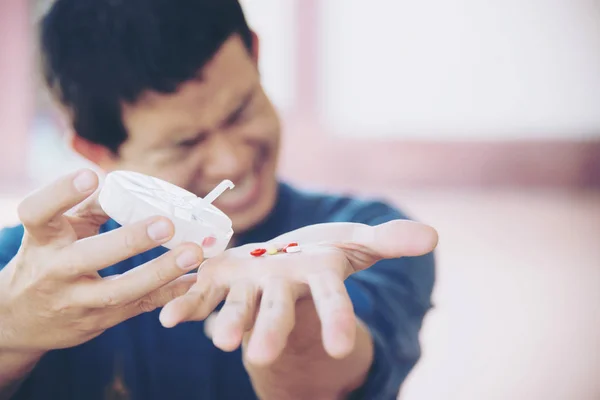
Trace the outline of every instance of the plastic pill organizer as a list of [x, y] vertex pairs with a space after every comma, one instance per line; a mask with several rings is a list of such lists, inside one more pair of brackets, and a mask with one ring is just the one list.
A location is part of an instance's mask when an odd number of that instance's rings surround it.
[[185, 242], [193, 242], [203, 247], [205, 258], [215, 257], [226, 249], [233, 234], [232, 223], [231, 219], [211, 203], [226, 190], [234, 187], [233, 183], [228, 180], [223, 181], [206, 196], [201, 198], [190, 192], [177, 186], [154, 177], [131, 171], [115, 171], [108, 174], [99, 195], [99, 203], [108, 216], [123, 226], [132, 224], [150, 217], [160, 215], [168, 218], [173, 222], [175, 229], [174, 237], [162, 246], [171, 249]]

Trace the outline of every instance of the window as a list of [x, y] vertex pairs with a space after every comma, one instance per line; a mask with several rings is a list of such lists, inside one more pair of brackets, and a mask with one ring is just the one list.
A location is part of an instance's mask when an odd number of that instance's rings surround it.
[[265, 89], [273, 102], [282, 111], [289, 111], [293, 106], [295, 96], [296, 46], [295, 34], [296, 30], [296, 20], [294, 14], [296, 6], [296, 0], [241, 0], [242, 5], [251, 28], [257, 32], [260, 41], [259, 56], [259, 64]]
[[549, 2], [544, 0], [500, 0], [492, 1], [458, 0], [452, 1], [436, 0], [424, 2], [405, 0], [330, 0], [319, 2], [321, 16], [320, 35], [322, 42], [319, 55], [321, 118], [328, 128], [340, 134], [375, 137], [454, 139], [506, 139], [597, 135], [600, 130], [600, 34], [600, 5], [592, 0], [561, 0]]

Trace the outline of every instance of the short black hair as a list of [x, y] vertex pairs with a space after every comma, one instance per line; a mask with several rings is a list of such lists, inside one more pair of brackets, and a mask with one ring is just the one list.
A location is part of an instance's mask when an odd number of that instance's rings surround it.
[[44, 79], [51, 92], [70, 112], [74, 128], [78, 135], [91, 141], [105, 146], [116, 154], [128, 135], [122, 120], [122, 103], [135, 103], [141, 94], [149, 90], [165, 93], [173, 93], [181, 83], [197, 77], [203, 68], [230, 36], [238, 33], [249, 52], [252, 48], [252, 35], [238, 0], [56, 0], [40, 22], [40, 47]]

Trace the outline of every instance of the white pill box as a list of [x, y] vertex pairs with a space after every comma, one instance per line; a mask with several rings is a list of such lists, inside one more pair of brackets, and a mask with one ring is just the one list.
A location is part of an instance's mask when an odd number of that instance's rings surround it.
[[229, 181], [224, 181], [220, 184], [205, 198], [201, 198], [186, 190], [170, 183], [154, 177], [131, 171], [114, 171], [107, 175], [99, 195], [99, 203], [108, 216], [123, 226], [129, 225], [157, 215], [169, 218], [173, 223], [175, 227], [174, 237], [163, 246], [171, 249], [185, 242], [193, 242], [203, 247], [205, 258], [215, 257], [226, 249], [233, 235], [232, 222], [228, 216], [211, 203], [225, 190], [233, 188], [233, 183]]

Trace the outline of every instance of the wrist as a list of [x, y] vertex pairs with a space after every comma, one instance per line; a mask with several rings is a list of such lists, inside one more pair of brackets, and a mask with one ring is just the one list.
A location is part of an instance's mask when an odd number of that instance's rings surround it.
[[31, 351], [8, 349], [0, 347], [0, 376], [9, 380], [20, 378], [30, 373], [45, 353], [42, 351]]

